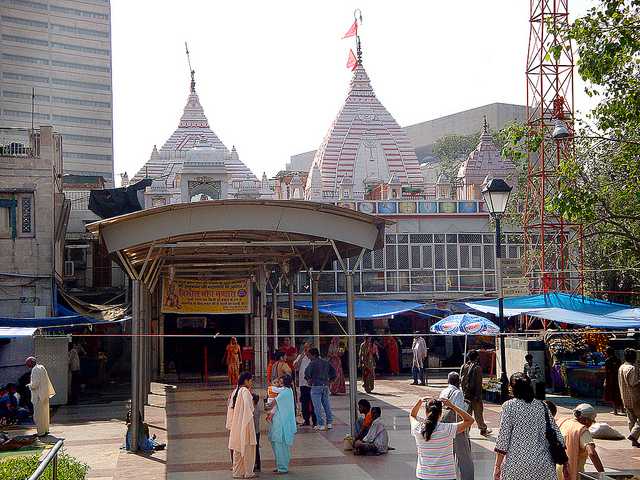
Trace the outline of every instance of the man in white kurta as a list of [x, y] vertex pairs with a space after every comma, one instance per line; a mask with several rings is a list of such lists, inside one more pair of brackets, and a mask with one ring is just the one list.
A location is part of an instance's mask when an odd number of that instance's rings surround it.
[[56, 394], [48, 375], [46, 368], [42, 365], [37, 363], [35, 357], [29, 357], [26, 361], [26, 366], [31, 369], [31, 382], [28, 386], [31, 391], [31, 399], [34, 409], [33, 415], [37, 430], [38, 436], [44, 436], [49, 433], [50, 421], [50, 408], [49, 404], [50, 398]]

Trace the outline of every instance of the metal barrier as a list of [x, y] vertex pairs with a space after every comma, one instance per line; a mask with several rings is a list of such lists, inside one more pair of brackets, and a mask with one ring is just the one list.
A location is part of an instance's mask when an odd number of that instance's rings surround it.
[[58, 460], [58, 451], [62, 448], [64, 441], [59, 439], [58, 441], [51, 450], [46, 456], [40, 463], [38, 467], [34, 472], [29, 478], [28, 480], [36, 480], [40, 479], [46, 468], [51, 464], [52, 466], [52, 471], [51, 480], [57, 480], [58, 476], [57, 474]]

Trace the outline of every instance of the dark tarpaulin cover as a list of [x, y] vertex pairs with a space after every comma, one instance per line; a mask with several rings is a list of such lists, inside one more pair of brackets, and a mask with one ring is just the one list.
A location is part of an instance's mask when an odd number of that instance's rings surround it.
[[153, 184], [151, 179], [144, 179], [130, 186], [118, 188], [98, 190], [91, 190], [89, 201], [89, 209], [97, 215], [104, 219], [138, 211], [142, 209], [138, 196], [138, 192]]

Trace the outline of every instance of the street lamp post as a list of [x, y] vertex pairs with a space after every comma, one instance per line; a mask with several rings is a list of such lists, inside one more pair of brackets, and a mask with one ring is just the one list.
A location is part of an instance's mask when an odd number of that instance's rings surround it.
[[506, 370], [505, 336], [506, 328], [503, 309], [504, 301], [502, 285], [502, 260], [501, 237], [501, 217], [505, 212], [512, 189], [503, 179], [491, 179], [485, 185], [482, 191], [483, 198], [490, 214], [494, 218], [496, 226], [496, 236], [495, 240], [496, 252], [496, 285], [498, 293], [498, 311], [499, 323], [501, 330], [500, 341], [501, 375], [500, 379], [501, 385], [501, 399], [504, 403], [508, 397], [508, 393], [509, 383]]

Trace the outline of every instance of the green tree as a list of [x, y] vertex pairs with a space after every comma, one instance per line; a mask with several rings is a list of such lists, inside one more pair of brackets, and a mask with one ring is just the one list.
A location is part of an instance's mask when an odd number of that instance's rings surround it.
[[447, 135], [440, 138], [434, 143], [433, 154], [439, 159], [438, 170], [439, 175], [443, 175], [452, 185], [457, 185], [458, 181], [457, 176], [460, 165], [475, 148], [479, 141], [480, 132], [469, 135]]
[[589, 285], [594, 290], [632, 290], [640, 286], [640, 159], [640, 0], [603, 0], [573, 23], [567, 33], [574, 42], [578, 53], [578, 72], [586, 83], [586, 93], [598, 99], [597, 105], [577, 129], [575, 141], [575, 155], [561, 163], [559, 171], [559, 190], [548, 206], [570, 220], [584, 225], [587, 266]]
[[[558, 190], [548, 203], [548, 208], [566, 219], [583, 225], [587, 287], [592, 290], [607, 291], [633, 290], [640, 286], [640, 0], [602, 0], [582, 17], [575, 20], [566, 31], [557, 33], [572, 39], [578, 52], [577, 71], [586, 84], [585, 91], [599, 102], [584, 118], [576, 120], [573, 155], [561, 162], [558, 171]], [[505, 139], [503, 153], [517, 163], [525, 160], [527, 151], [536, 152], [543, 139], [521, 124], [511, 126], [501, 132]], [[519, 187], [523, 192], [525, 187], [523, 174]], [[551, 55], [558, 54], [551, 45]], [[618, 297], [618, 300], [632, 300]]]

